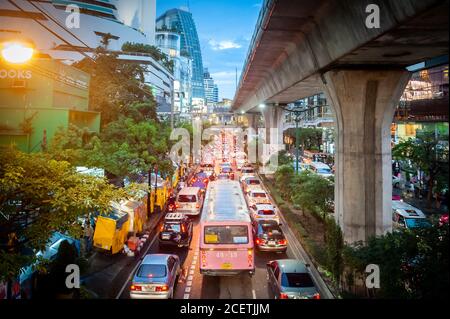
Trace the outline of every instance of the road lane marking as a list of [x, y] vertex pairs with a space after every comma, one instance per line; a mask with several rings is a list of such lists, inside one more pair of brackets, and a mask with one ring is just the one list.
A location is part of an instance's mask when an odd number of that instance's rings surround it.
[[188, 294], [184, 294], [184, 299], [189, 299], [190, 295]]
[[191, 280], [192, 281], [187, 281], [186, 286], [192, 286], [193, 281]]
[[115, 299], [119, 299], [123, 292], [126, 287], [131, 279], [132, 275], [134, 274], [136, 270], [139, 266], [140, 265], [140, 261], [144, 258], [151, 246], [153, 245], [157, 238], [157, 236], [155, 236], [151, 242], [149, 244], [144, 254], [142, 254], [139, 260], [136, 265], [130, 273], [127, 279], [121, 289], [119, 293], [116, 297]]
[[188, 281], [192, 281], [193, 280], [193, 276], [191, 275], [190, 274], [187, 278]]
[[187, 293], [191, 292], [191, 287], [186, 287], [185, 290], [186, 294]]
[[252, 289], [252, 293], [253, 299], [256, 299], [256, 293], [254, 289]]

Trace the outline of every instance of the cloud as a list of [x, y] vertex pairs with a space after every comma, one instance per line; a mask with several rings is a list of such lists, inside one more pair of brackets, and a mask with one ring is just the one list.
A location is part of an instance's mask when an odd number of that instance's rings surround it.
[[209, 41], [209, 45], [211, 46], [212, 50], [217, 51], [232, 49], [237, 49], [242, 47], [240, 44], [233, 41], [226, 40], [222, 41], [217, 41], [212, 39], [212, 40]]

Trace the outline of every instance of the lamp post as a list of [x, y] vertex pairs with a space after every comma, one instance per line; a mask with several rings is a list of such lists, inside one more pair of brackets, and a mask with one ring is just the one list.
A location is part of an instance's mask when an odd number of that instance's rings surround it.
[[151, 198], [150, 200], [151, 192], [151, 176], [152, 172], [151, 168], [149, 168], [148, 173], [148, 185], [149, 189], [147, 197], [147, 214], [149, 218], [151, 214]]
[[31, 60], [35, 51], [33, 45], [30, 43], [19, 41], [9, 41], [0, 43], [0, 49], [1, 57], [7, 62], [13, 64], [23, 64]]

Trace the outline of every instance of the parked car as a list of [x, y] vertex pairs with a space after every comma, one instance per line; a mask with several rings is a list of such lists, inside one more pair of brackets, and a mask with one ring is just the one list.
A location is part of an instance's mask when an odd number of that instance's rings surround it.
[[279, 216], [276, 211], [274, 206], [271, 204], [255, 204], [250, 207], [250, 210], [252, 219], [256, 221], [261, 220], [273, 220], [277, 222], [279, 225], [280, 221], [280, 220]]
[[248, 194], [247, 193], [252, 190], [258, 190], [262, 189], [262, 186], [260, 180], [254, 176], [247, 176], [242, 182], [242, 186], [244, 193]]
[[264, 251], [284, 253], [287, 249], [287, 240], [284, 235], [280, 227], [278, 222], [274, 220], [258, 220], [254, 222], [254, 237], [255, 247], [260, 251]]
[[392, 186], [395, 188], [401, 188], [403, 184], [403, 180], [402, 182], [401, 178], [398, 177], [394, 175], [392, 177]]
[[392, 201], [392, 215], [393, 225], [394, 229], [405, 228], [409, 229], [426, 227], [430, 227], [431, 223], [426, 217], [424, 213], [419, 209], [415, 207], [404, 202], [398, 201]]
[[294, 259], [285, 259], [281, 260], [275, 260], [267, 263], [267, 276], [268, 284], [276, 299], [320, 299], [320, 295], [310, 274], [309, 269], [309, 265]]
[[251, 207], [256, 204], [271, 204], [270, 200], [267, 193], [263, 190], [259, 189], [261, 190], [250, 190], [247, 195], [248, 205], [250, 207]]
[[180, 258], [176, 255], [170, 254], [149, 254], [143, 259], [134, 276], [130, 288], [130, 297], [133, 299], [172, 299], [174, 294], [174, 287], [181, 272]]
[[165, 216], [163, 224], [161, 226], [160, 231], [158, 236], [160, 249], [166, 246], [189, 247], [190, 243], [192, 239], [193, 227], [192, 222], [186, 215], [179, 213], [170, 213]]
[[308, 165], [308, 169], [317, 174], [323, 177], [329, 177], [333, 176], [333, 174], [331, 168], [326, 164], [319, 162], [312, 162]]
[[234, 179], [234, 173], [231, 166], [225, 166], [221, 167], [220, 173], [223, 174], [228, 174], [230, 178], [230, 179]]

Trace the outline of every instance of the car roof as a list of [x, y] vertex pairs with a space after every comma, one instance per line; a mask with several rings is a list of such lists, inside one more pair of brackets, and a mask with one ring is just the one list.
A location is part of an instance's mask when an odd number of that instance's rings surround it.
[[315, 167], [318, 168], [328, 168], [328, 169], [330, 168], [327, 164], [320, 162], [311, 162], [310, 165]]
[[411, 218], [426, 218], [425, 214], [419, 209], [407, 203], [399, 201], [392, 201], [392, 208], [400, 215], [404, 217]]
[[280, 267], [284, 273], [309, 273], [308, 269], [304, 263], [298, 260], [294, 259], [283, 259], [281, 260], [276, 260]]
[[253, 193], [263, 193], [267, 194], [267, 192], [265, 190], [261, 189], [253, 189], [248, 192]]
[[259, 210], [271, 210], [275, 211], [275, 209], [274, 205], [268, 204], [256, 204], [256, 208]]
[[169, 257], [173, 255], [170, 254], [149, 254], [145, 256], [141, 264], [166, 264]]
[[183, 187], [178, 194], [179, 195], [196, 195], [200, 190], [200, 188], [198, 187]]
[[177, 221], [185, 219], [187, 217], [183, 214], [179, 213], [167, 213], [165, 217], [165, 221]]

